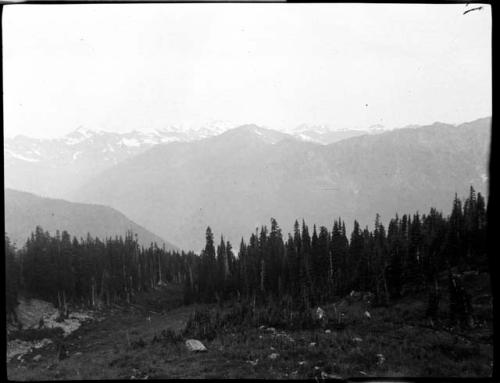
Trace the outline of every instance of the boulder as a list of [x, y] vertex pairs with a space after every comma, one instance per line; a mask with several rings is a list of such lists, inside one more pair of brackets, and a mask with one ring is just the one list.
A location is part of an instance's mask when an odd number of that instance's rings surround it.
[[33, 356], [33, 361], [37, 361], [36, 362], [40, 360], [41, 360], [42, 356], [39, 354], [37, 354], [34, 358]]
[[207, 351], [207, 349], [199, 340], [191, 339], [187, 339], [185, 343], [188, 350], [192, 352], [203, 352]]
[[273, 353], [269, 355], [268, 358], [274, 360], [278, 358], [279, 354], [277, 353]]

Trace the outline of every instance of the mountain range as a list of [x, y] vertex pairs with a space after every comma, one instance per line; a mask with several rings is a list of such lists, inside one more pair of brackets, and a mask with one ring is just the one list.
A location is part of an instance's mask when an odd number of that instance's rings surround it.
[[52, 198], [43, 198], [30, 193], [7, 189], [5, 189], [5, 230], [11, 241], [18, 247], [22, 247], [37, 225], [54, 235], [58, 229], [61, 233], [64, 229], [71, 235], [79, 238], [86, 238], [88, 233], [103, 240], [108, 237], [124, 236], [129, 230], [136, 234], [140, 244], [146, 247], [155, 242], [161, 248], [164, 244], [166, 249], [177, 250], [178, 248], [165, 240], [133, 222], [121, 213], [109, 207], [100, 205], [76, 203]]
[[76, 190], [90, 177], [126, 159], [134, 156], [158, 144], [179, 141], [189, 141], [203, 138], [212, 134], [216, 134], [217, 130], [182, 131], [177, 129], [160, 130], [149, 132], [142, 132], [134, 131], [126, 133], [118, 133], [88, 130], [81, 127], [61, 138], [49, 139], [40, 139], [23, 136], [17, 136], [13, 138], [6, 138], [4, 146], [5, 181], [7, 187], [32, 192], [40, 195], [65, 198], [72, 191]]
[[247, 237], [258, 225], [268, 224], [271, 217], [275, 217], [287, 233], [296, 219], [330, 227], [340, 215], [350, 228], [355, 218], [363, 225], [372, 226], [377, 212], [385, 222], [396, 214], [426, 212], [432, 206], [448, 214], [454, 193], [465, 196], [470, 185], [483, 194], [487, 191], [487, 170], [490, 136], [490, 117], [457, 126], [439, 123], [427, 126], [403, 128], [376, 134], [364, 134], [324, 145], [299, 139], [295, 136], [253, 125], [246, 125], [200, 140], [155, 145], [100, 172], [70, 194], [70, 200], [107, 205], [119, 210], [139, 224], [177, 244], [180, 248], [198, 251], [204, 246], [204, 230], [209, 226], [237, 246], [242, 236]]
[[[230, 129], [229, 122], [217, 121], [206, 126], [197, 127], [185, 126], [170, 126], [164, 129], [145, 131], [135, 131], [120, 133], [92, 130], [81, 127], [63, 137], [48, 139], [39, 139], [20, 135], [13, 138], [6, 138], [4, 146], [5, 183], [10, 188], [31, 192], [39, 195], [60, 198], [67, 198], [80, 188], [89, 178], [123, 161], [147, 150], [156, 145], [175, 142], [191, 142], [218, 135]], [[291, 129], [290, 135], [299, 140], [324, 144], [328, 144], [359, 135], [379, 133], [383, 128], [362, 130], [338, 129], [323, 125], [309, 125], [303, 124]]]

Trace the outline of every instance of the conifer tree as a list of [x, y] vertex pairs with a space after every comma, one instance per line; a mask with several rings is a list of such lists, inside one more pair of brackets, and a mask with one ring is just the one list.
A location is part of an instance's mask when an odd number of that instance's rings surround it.
[[326, 227], [322, 226], [321, 225], [319, 235], [315, 241], [313, 233], [313, 252], [315, 259], [314, 266], [315, 264], [315, 280], [314, 278], [315, 286], [315, 293], [319, 302], [324, 302], [331, 297], [331, 286], [329, 281], [330, 253], [330, 236]]
[[347, 283], [347, 289], [359, 289], [361, 284], [360, 268], [363, 256], [364, 248], [364, 242], [361, 230], [359, 224], [355, 219], [353, 230], [351, 235], [349, 251], [349, 255], [347, 265], [347, 274], [350, 276]]
[[388, 229], [387, 240], [389, 263], [387, 271], [387, 280], [390, 297], [393, 299], [397, 299], [401, 297], [402, 288], [403, 258], [403, 241], [404, 241], [401, 228], [401, 224], [397, 215], [396, 217], [390, 221]]
[[17, 297], [19, 286], [19, 266], [15, 256], [15, 248], [11, 245], [10, 240], [5, 232], [5, 284], [6, 288], [5, 292], [6, 300], [6, 310], [7, 320], [16, 320], [15, 308], [18, 304]]
[[216, 257], [214, 243], [213, 234], [210, 227], [207, 227], [206, 232], [206, 244], [204, 249], [201, 255], [201, 266], [203, 271], [200, 282], [200, 288], [203, 293], [204, 298], [207, 302], [211, 302], [215, 299], [217, 267], [216, 266]]
[[312, 288], [312, 279], [311, 244], [311, 238], [309, 234], [308, 228], [303, 219], [302, 223], [301, 244], [299, 253], [300, 263], [300, 275], [299, 275], [301, 291], [302, 303], [304, 308], [307, 309], [316, 303], [313, 301]]

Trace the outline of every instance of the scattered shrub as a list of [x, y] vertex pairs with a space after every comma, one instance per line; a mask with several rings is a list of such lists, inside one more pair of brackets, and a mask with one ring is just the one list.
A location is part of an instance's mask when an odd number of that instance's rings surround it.
[[204, 310], [195, 310], [194, 314], [192, 314], [188, 320], [185, 328], [183, 332], [183, 335], [201, 339], [213, 340], [217, 334], [217, 328], [221, 325], [216, 323], [215, 318], [213, 320], [211, 313], [206, 309]]
[[182, 342], [183, 338], [182, 335], [169, 328], [166, 330], [162, 330], [161, 334], [159, 335], [155, 335], [153, 338], [152, 343], [163, 343], [161, 344], [177, 343]]

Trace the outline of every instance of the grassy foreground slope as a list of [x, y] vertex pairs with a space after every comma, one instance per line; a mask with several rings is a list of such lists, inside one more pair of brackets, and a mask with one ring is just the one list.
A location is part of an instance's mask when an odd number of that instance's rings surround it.
[[[179, 286], [171, 285], [162, 290], [138, 296], [134, 305], [127, 307], [107, 309], [104, 321], [86, 324], [63, 341], [68, 354], [65, 359], [59, 360], [57, 350], [59, 341], [26, 355], [20, 360], [15, 358], [7, 364], [9, 380], [21, 380], [167, 378], [321, 378], [378, 376], [393, 377], [435, 376], [480, 377], [491, 377], [492, 349], [492, 313], [489, 278], [486, 274], [469, 274], [465, 281], [472, 298], [475, 317], [478, 324], [473, 330], [463, 331], [446, 327], [447, 295], [443, 293], [440, 309], [441, 319], [431, 326], [425, 319], [426, 295], [403, 298], [388, 308], [371, 306], [366, 301], [346, 298], [336, 303], [336, 308], [344, 313], [344, 326], [335, 328], [328, 325], [306, 330], [296, 330], [273, 327], [262, 314], [253, 324], [237, 319], [241, 308], [236, 304], [219, 307], [212, 305], [182, 306], [182, 293]], [[186, 326], [195, 311], [208, 313], [212, 318], [218, 318], [215, 326], [199, 323], [186, 332]], [[200, 339], [209, 350], [204, 353], [190, 353], [183, 342], [189, 338]], [[332, 304], [322, 308], [331, 316], [334, 308]], [[365, 314], [365, 310], [371, 314], [369, 319]]]

